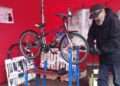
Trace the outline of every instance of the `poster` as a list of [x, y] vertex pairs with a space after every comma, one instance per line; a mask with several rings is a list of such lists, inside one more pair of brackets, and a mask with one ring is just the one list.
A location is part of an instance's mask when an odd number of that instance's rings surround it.
[[11, 23], [9, 24], [14, 23], [13, 10], [12, 8], [4, 7], [0, 7], [0, 23]]
[[[33, 59], [32, 62], [30, 60], [29, 62], [27, 58], [26, 60], [24, 56], [17, 56], [19, 57], [15, 57], [11, 59], [6, 59], [5, 62], [5, 68], [8, 82], [8, 86], [17, 86], [23, 84], [25, 81], [25, 76], [24, 78], [25, 74], [25, 71], [27, 71], [28, 73], [27, 72], [28, 76], [28, 81], [33, 80], [36, 76], [34, 72], [35, 71], [29, 72], [29, 71], [33, 70], [34, 68], [34, 64], [31, 63], [33, 63]], [[25, 66], [26, 64], [26, 68]]]

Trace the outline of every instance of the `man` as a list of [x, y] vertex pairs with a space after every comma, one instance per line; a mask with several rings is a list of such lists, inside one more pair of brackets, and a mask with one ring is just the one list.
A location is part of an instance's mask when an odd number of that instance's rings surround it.
[[96, 41], [96, 45], [97, 49], [98, 50], [100, 51], [99, 55], [100, 59], [99, 74], [98, 79], [98, 86], [108, 86], [108, 79], [109, 71], [111, 72], [113, 76], [113, 80], [114, 86], [120, 86], [120, 22], [116, 14], [112, 12], [112, 10], [108, 8], [106, 8], [102, 5], [98, 4], [93, 6], [92, 6], [90, 10], [90, 18], [93, 19], [93, 22], [88, 33], [88, 41], [90, 48], [90, 49], [93, 54], [93, 50], [95, 51], [94, 45]]

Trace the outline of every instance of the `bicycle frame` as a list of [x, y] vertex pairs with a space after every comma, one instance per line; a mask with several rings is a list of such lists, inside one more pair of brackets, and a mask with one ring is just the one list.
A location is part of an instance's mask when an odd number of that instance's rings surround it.
[[[72, 42], [69, 37], [70, 37], [70, 34], [68, 33], [76, 32], [78, 31], [69, 31], [69, 26], [71, 21], [68, 20], [71, 20], [72, 16], [71, 18], [71, 15], [63, 15], [59, 14], [58, 16], [62, 17], [63, 23], [64, 21], [63, 27], [63, 31], [62, 31], [67, 38], [69, 42], [70, 44], [71, 42], [70, 46], [73, 46]], [[46, 42], [46, 36], [45, 38], [46, 34], [44, 30], [45, 28], [44, 24], [40, 25], [37, 25], [37, 27], [41, 28], [41, 38], [40, 36], [42, 46], [48, 46], [49, 48], [49, 46]], [[43, 27], [40, 27], [41, 26]], [[49, 33], [48, 32], [48, 34], [49, 34]], [[54, 41], [55, 41], [55, 40], [54, 39]]]

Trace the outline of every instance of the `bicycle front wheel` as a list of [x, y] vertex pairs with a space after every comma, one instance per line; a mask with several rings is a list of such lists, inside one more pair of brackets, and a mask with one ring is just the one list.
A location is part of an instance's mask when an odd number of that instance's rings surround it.
[[24, 32], [23, 32], [20, 37], [20, 42], [19, 40], [20, 44], [20, 50], [23, 55], [28, 58], [34, 58], [38, 56], [40, 52], [40, 46], [39, 48], [40, 45], [38, 39], [39, 39], [38, 36], [37, 32], [36, 32], [32, 30], [28, 30]]
[[76, 64], [81, 63], [86, 59], [88, 54], [89, 48], [88, 44], [84, 37], [79, 34], [74, 32], [70, 32], [68, 36], [69, 36], [68, 38], [65, 34], [63, 37], [60, 42], [60, 50], [62, 58], [68, 63], [69, 63], [69, 58], [68, 60], [69, 56], [68, 49], [71, 48], [72, 50], [71, 54], [72, 52], [72, 64]]

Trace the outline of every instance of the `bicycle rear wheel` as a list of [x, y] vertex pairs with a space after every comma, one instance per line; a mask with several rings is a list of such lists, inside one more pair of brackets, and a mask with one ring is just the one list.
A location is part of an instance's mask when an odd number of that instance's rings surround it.
[[23, 55], [28, 58], [34, 58], [38, 56], [40, 52], [40, 45], [38, 36], [37, 32], [36, 32], [32, 30], [28, 30], [24, 32], [23, 32], [20, 37], [20, 42], [19, 40], [20, 44], [20, 50]]
[[64, 35], [60, 42], [60, 50], [62, 58], [67, 62], [69, 62], [69, 61], [68, 57], [69, 59], [68, 55], [69, 57], [68, 49], [71, 48], [72, 50], [72, 64], [76, 64], [81, 63], [86, 59], [88, 54], [89, 48], [87, 41], [84, 39], [84, 37], [79, 34], [74, 32], [70, 32], [69, 35], [69, 40], [66, 35]]

